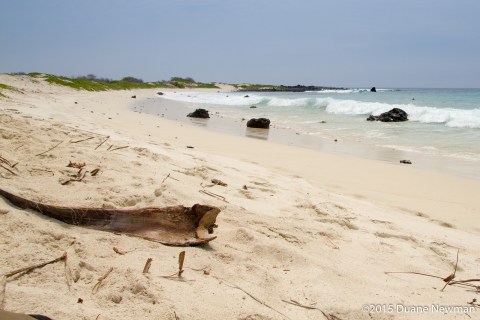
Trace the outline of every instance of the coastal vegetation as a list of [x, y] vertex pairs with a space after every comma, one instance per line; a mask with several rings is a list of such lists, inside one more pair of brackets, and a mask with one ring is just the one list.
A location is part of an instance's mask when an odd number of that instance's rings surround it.
[[97, 91], [116, 90], [142, 89], [149, 88], [219, 88], [213, 83], [196, 82], [191, 78], [172, 77], [169, 81], [165, 81], [145, 82], [141, 79], [131, 76], [124, 77], [120, 80], [116, 80], [105, 78], [99, 78], [93, 74], [89, 74], [85, 76], [71, 77], [60, 76], [49, 74], [45, 74], [34, 72], [26, 75], [36, 78], [44, 78], [47, 82], [58, 85], [67, 86], [79, 90]]
[[[11, 86], [4, 84], [0, 83], [0, 90], [5, 90], [18, 91], [17, 89]], [[7, 97], [7, 96], [0, 91], [0, 97]]]
[[234, 84], [234, 87], [241, 90], [248, 91], [254, 91], [268, 89], [276, 89], [282, 87], [277, 85], [257, 84]]

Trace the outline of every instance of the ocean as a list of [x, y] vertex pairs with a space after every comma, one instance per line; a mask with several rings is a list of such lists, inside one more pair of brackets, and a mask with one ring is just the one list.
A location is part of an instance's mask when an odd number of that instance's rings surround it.
[[[467, 166], [469, 171], [463, 175], [480, 175], [480, 89], [413, 89], [377, 88], [377, 92], [372, 92], [368, 89], [351, 89], [295, 93], [285, 92], [234, 92], [230, 93], [168, 92], [157, 98], [185, 102], [190, 109], [205, 108], [212, 114], [238, 122], [242, 119], [265, 117], [270, 119], [272, 127], [281, 130], [293, 132], [299, 136], [308, 137], [309, 147], [316, 145], [310, 141], [318, 140], [318, 146], [324, 146], [326, 141], [335, 141], [350, 145], [372, 147], [376, 150], [395, 150], [406, 156], [419, 155], [435, 161], [461, 160], [456, 165]], [[407, 112], [409, 121], [396, 123], [371, 122], [365, 120], [370, 114], [378, 115], [393, 108], [401, 108]]]

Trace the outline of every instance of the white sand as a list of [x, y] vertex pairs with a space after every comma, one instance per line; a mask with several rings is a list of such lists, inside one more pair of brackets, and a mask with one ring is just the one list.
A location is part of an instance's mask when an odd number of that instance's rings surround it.
[[[450, 286], [441, 292], [444, 282], [440, 279], [409, 274], [385, 274], [386, 271], [417, 271], [445, 277], [453, 272], [457, 249], [461, 250], [456, 279], [479, 278], [480, 248], [480, 182], [376, 161], [333, 155], [247, 138], [220, 134], [130, 110], [131, 102], [152, 97], [160, 89], [92, 93], [54, 86], [26, 76], [0, 75], [0, 82], [18, 88], [22, 92], [0, 91], [10, 98], [0, 98], [0, 156], [16, 164], [13, 175], [0, 167], [0, 188], [49, 204], [113, 208], [205, 204], [215, 205], [223, 209], [217, 220], [216, 239], [207, 246], [191, 248], [168, 247], [141, 239], [67, 225], [28, 210], [19, 210], [0, 197], [0, 274], [68, 254], [67, 265], [75, 281], [68, 287], [63, 262], [55, 263], [21, 276], [8, 278], [3, 306], [6, 311], [47, 314], [56, 319], [139, 319], [328, 319], [377, 319], [480, 319], [480, 308], [468, 316], [462, 313], [432, 314], [431, 304], [470, 306], [466, 303], [480, 297], [479, 293], [464, 287]], [[363, 304], [429, 306], [427, 313], [363, 313]], [[60, 183], [77, 171], [66, 167], [69, 161], [85, 162], [87, 170], [100, 169], [99, 175], [65, 185]], [[162, 278], [178, 270], [178, 253], [186, 251], [185, 270], [180, 280]], [[98, 278], [114, 267], [95, 295], [92, 291]], [[141, 274], [147, 258], [154, 259], [149, 274]], [[226, 182], [229, 186], [209, 186], [213, 177]], [[198, 191], [207, 190], [225, 198], [227, 203]], [[309, 309], [286, 303], [291, 300], [319, 309]], [[114, 253], [113, 246], [130, 252], [124, 255]], [[59, 146], [41, 156], [36, 155], [60, 143]], [[96, 150], [105, 135], [110, 139]], [[94, 139], [72, 143], [90, 137]]]

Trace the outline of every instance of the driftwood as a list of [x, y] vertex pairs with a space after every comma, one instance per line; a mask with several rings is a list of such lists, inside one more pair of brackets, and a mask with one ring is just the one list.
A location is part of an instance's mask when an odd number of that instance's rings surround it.
[[32, 209], [42, 214], [69, 224], [83, 226], [99, 230], [126, 234], [173, 246], [195, 246], [214, 240], [217, 236], [212, 236], [213, 230], [216, 226], [216, 218], [221, 210], [212, 206], [196, 204], [189, 208], [181, 205], [168, 207], [151, 207], [132, 209], [75, 208], [43, 204], [19, 196], [0, 189], [0, 194], [14, 205], [24, 209]]

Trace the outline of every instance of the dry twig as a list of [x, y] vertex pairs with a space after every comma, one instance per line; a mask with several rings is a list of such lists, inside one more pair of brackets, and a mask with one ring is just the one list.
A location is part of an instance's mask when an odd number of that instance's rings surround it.
[[38, 264], [32, 266], [26, 267], [12, 271], [3, 275], [7, 278], [8, 278], [21, 273], [28, 273], [34, 270], [34, 269], [41, 268], [49, 264], [50, 264], [67, 259], [67, 252], [65, 252], [62, 256], [52, 260]]
[[214, 278], [220, 281], [225, 283], [228, 286], [232, 288], [237, 289], [243, 292], [257, 302], [265, 306], [275, 312], [288, 319], [290, 319], [289, 317], [277, 310], [255, 296], [244, 289], [226, 280], [219, 277], [213, 275]]
[[91, 176], [96, 176], [100, 170], [101, 169], [97, 168], [95, 169], [90, 172]]
[[109, 151], [113, 151], [126, 148], [130, 147], [128, 146], [122, 146], [120, 147], [112, 148], [111, 150], [109, 147]]
[[60, 144], [64, 142], [62, 141], [53, 147], [41, 153], [35, 155], [35, 156], [39, 156], [44, 154], [54, 149], [60, 145]]
[[72, 143], [77, 143], [87, 141], [92, 139], [95, 137], [88, 137], [88, 138], [80, 140], [74, 141], [69, 141]]
[[98, 292], [103, 283], [103, 282], [109, 275], [113, 270], [113, 267], [111, 267], [102, 277], [98, 278], [98, 281], [95, 285], [92, 290], [92, 293], [95, 294]]
[[185, 258], [185, 251], [181, 251], [179, 255], [178, 264], [179, 262], [179, 268], [178, 272], [176, 272], [170, 275], [166, 276], [161, 276], [164, 278], [181, 278], [182, 274], [184, 271], [183, 267]]
[[110, 137], [108, 135], [99, 145], [98, 144], [94, 150], [96, 150], [106, 142]]
[[151, 264], [153, 260], [152, 258], [148, 258], [144, 267], [143, 272], [144, 273], [148, 273], [151, 266]]
[[199, 192], [210, 196], [218, 199], [227, 203], [228, 203], [228, 202], [225, 197], [222, 196], [206, 190], [199, 190]]
[[170, 176], [171, 173], [169, 173], [162, 181], [161, 183], [163, 184], [166, 180], [167, 179], [169, 178], [177, 181], [181, 181], [177, 179]]
[[476, 289], [476, 290], [480, 292], [480, 286], [475, 286], [477, 285], [470, 284], [470, 282], [480, 282], [480, 279], [469, 279], [453, 281], [455, 278], [458, 265], [459, 250], [457, 250], [457, 254], [456, 261], [454, 269], [454, 272], [446, 277], [444, 277], [423, 273], [406, 271], [408, 272], [384, 272], [387, 274], [401, 273], [406, 274], [414, 274], [431, 277], [435, 278], [440, 279], [445, 282], [445, 284], [441, 290], [442, 291], [449, 285], [459, 285], [463, 286], [472, 287]]
[[0, 167], [1, 167], [9, 172], [14, 175], [19, 175], [7, 167], [0, 163]]

